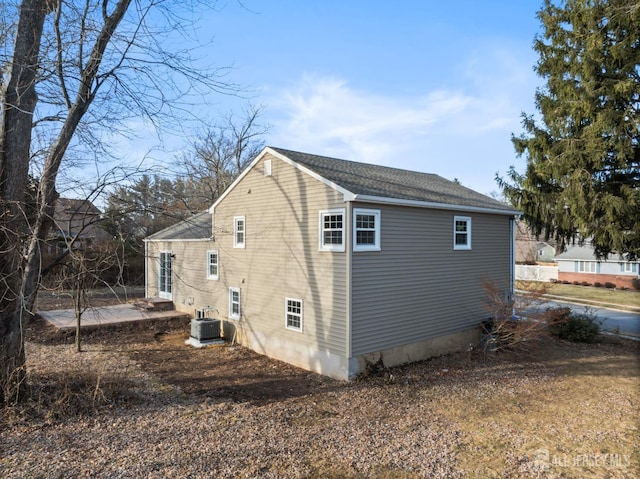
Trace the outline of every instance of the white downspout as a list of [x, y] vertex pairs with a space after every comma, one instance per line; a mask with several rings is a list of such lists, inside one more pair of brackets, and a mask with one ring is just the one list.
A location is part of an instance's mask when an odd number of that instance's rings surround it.
[[346, 278], [347, 282], [346, 295], [346, 318], [347, 322], [346, 335], [346, 349], [345, 349], [348, 367], [350, 367], [352, 352], [352, 202], [347, 201], [346, 204], [345, 233], [344, 242], [345, 240]]
[[510, 282], [511, 290], [510, 294], [515, 296], [515, 256], [516, 226], [517, 216], [510, 217], [510, 234], [511, 238], [510, 245]]

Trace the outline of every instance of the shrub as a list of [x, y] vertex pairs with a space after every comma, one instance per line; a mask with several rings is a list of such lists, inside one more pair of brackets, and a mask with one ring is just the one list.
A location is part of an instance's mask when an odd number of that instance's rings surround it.
[[584, 313], [565, 312], [570, 308], [555, 308], [564, 311], [559, 311], [554, 320], [549, 322], [549, 329], [551, 333], [561, 339], [576, 342], [580, 342], [591, 343], [595, 341], [601, 330], [601, 323], [592, 311], [588, 310]]
[[609, 282], [605, 282], [604, 287], [605, 285], [605, 288], [613, 289], [617, 287], [616, 286], [614, 283]]
[[590, 282], [584, 281], [580, 284], [583, 286], [589, 286], [592, 284], [588, 283]]
[[580, 281], [573, 281], [572, 284], [575, 285], [580, 285]]
[[552, 327], [557, 324], [559, 324], [568, 321], [571, 314], [571, 309], [568, 307], [556, 307], [552, 308], [547, 308], [545, 311], [544, 319], [549, 326]]
[[632, 279], [632, 284], [635, 289], [640, 291], [640, 278], [636, 278]]
[[594, 282], [594, 286], [599, 288], [603, 286], [602, 283], [598, 282]]
[[480, 325], [484, 336], [478, 346], [481, 350], [493, 352], [504, 350], [527, 349], [536, 341], [546, 334], [544, 322], [540, 320], [540, 315], [535, 311], [542, 311], [539, 306], [545, 302], [543, 295], [548, 290], [549, 284], [540, 282], [521, 282], [519, 287], [523, 290], [515, 298], [502, 288], [489, 281], [485, 281], [484, 286], [487, 296], [486, 308], [491, 317]]

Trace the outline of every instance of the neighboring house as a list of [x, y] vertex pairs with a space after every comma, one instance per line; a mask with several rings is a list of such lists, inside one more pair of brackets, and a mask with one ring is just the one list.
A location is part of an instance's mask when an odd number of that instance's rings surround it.
[[517, 264], [535, 264], [537, 259], [537, 245], [539, 241], [532, 233], [530, 229], [523, 220], [518, 220], [516, 224], [515, 243], [516, 256], [515, 259]]
[[53, 224], [50, 229], [47, 241], [47, 249], [50, 254], [59, 253], [65, 250], [73, 242], [73, 249], [82, 249], [101, 242], [111, 239], [110, 235], [100, 227], [101, 213], [90, 201], [64, 198], [60, 198], [55, 201], [53, 220]]
[[551, 240], [541, 241], [531, 232], [531, 230], [524, 220], [518, 220], [516, 230], [516, 263], [521, 264], [531, 264], [551, 262], [555, 262], [555, 242]]
[[194, 315], [206, 313], [224, 320], [226, 334], [232, 334], [238, 342], [262, 354], [338, 379], [351, 379], [370, 364], [381, 362], [387, 367], [465, 348], [478, 339], [478, 323], [490, 317], [485, 286], [489, 281], [509, 295], [513, 290], [515, 209], [439, 176], [330, 158], [268, 147], [263, 150], [208, 211], [145, 239], [147, 297], [158, 296], [172, 299], [178, 309]]
[[592, 285], [597, 282], [602, 284], [609, 283], [615, 284], [619, 288], [634, 288], [633, 280], [639, 278], [640, 266], [638, 262], [631, 262], [616, 254], [612, 254], [606, 259], [597, 260], [592, 246], [587, 243], [582, 246], [576, 245], [568, 246], [566, 251], [554, 257], [558, 264], [558, 281], [586, 282]]
[[549, 244], [545, 242], [537, 242], [537, 250], [536, 261], [542, 263], [551, 263], [555, 262], [555, 258], [556, 252], [554, 247]]

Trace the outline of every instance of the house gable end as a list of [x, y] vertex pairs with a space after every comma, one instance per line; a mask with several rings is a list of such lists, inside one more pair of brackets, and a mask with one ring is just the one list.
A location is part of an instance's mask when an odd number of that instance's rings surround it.
[[252, 170], [268, 155], [278, 158], [291, 166], [301, 171], [331, 188], [343, 194], [345, 201], [353, 200], [355, 195], [348, 190], [316, 173], [303, 165], [292, 160], [283, 154], [270, 147], [265, 147], [262, 151], [223, 193], [209, 209], [209, 213], [213, 214], [217, 205], [221, 203], [248, 174]]

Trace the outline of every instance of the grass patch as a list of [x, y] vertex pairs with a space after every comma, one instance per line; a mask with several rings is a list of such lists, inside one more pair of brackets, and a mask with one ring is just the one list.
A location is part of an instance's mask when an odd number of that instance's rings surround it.
[[464, 432], [464, 440], [456, 455], [458, 464], [465, 472], [465, 477], [492, 478], [528, 478], [532, 477], [559, 478], [599, 478], [640, 477], [638, 418], [638, 392], [640, 388], [637, 359], [631, 348], [624, 351], [616, 350], [614, 346], [601, 343], [591, 347], [549, 341], [543, 358], [530, 358], [532, 365], [514, 364], [512, 369], [501, 363], [487, 369], [484, 381], [476, 381], [473, 388], [448, 390], [436, 412], [456, 422]]
[[[0, 460], [0, 475], [8, 479], [30, 477], [79, 477], [78, 460], [101, 467], [95, 477], [116, 477], [129, 469], [142, 478], [161, 472], [167, 477], [200, 477], [205, 469], [210, 477], [413, 478], [623, 478], [640, 477], [640, 367], [637, 343], [603, 336], [594, 344], [575, 344], [546, 337], [534, 342], [530, 349], [485, 353], [475, 350], [396, 367], [347, 384], [293, 371], [291, 367], [237, 347], [191, 350], [182, 344], [159, 340], [155, 332], [136, 331], [135, 337], [148, 342], [123, 342], [115, 351], [106, 341], [122, 343], [124, 331], [102, 335], [91, 351], [77, 355], [67, 345], [27, 343], [32, 403], [0, 410], [0, 435], [4, 453]], [[227, 368], [233, 368], [234, 382], [220, 383]], [[264, 400], [276, 385], [284, 391]], [[284, 376], [292, 376], [284, 385], [278, 382]]]
[[[555, 295], [587, 300], [609, 303], [625, 306], [640, 307], [640, 291], [628, 290], [619, 290], [604, 288], [599, 288], [592, 286], [584, 286], [558, 283], [554, 284], [549, 283], [546, 293]], [[519, 289], [527, 289], [530, 282], [520, 281], [516, 281], [516, 287]]]

